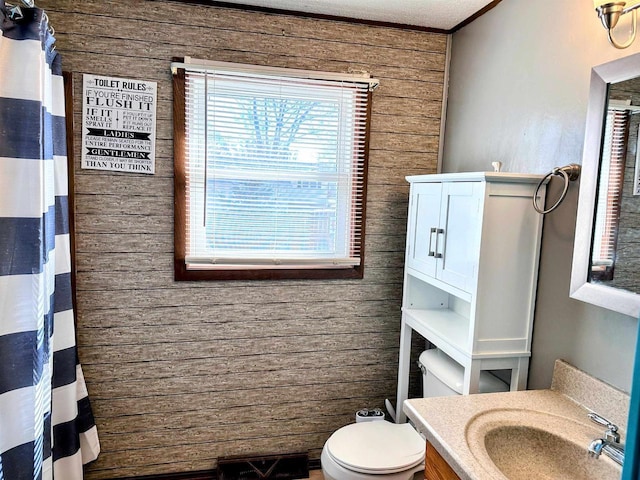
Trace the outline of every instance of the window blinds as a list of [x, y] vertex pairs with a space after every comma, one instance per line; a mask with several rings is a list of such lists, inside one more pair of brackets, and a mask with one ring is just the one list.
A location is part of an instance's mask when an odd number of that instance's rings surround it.
[[318, 79], [286, 75], [283, 69], [259, 69], [255, 72], [230, 68], [192, 68], [185, 66], [185, 135], [187, 215], [186, 261], [188, 268], [346, 268], [358, 265], [361, 261], [370, 87], [369, 79]]
[[602, 160], [599, 175], [599, 190], [594, 229], [594, 241], [592, 255], [592, 267], [599, 267], [605, 272], [614, 265], [616, 248], [618, 218], [620, 210], [625, 160], [627, 147], [626, 143], [629, 117], [629, 111], [622, 109], [608, 109], [603, 142]]

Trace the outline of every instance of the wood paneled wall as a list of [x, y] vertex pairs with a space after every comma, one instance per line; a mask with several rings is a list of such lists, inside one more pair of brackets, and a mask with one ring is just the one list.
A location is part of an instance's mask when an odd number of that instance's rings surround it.
[[[73, 71], [74, 82], [77, 296], [79, 351], [102, 443], [101, 457], [87, 469], [87, 478], [94, 479], [211, 469], [219, 456], [307, 452], [316, 460], [330, 432], [351, 421], [357, 408], [383, 406], [384, 398], [395, 398], [407, 198], [406, 175], [436, 173], [446, 53], [446, 35], [163, 1], [135, 0], [40, 0], [54, 27], [65, 70]], [[374, 93], [368, 194], [365, 279], [343, 281], [173, 282], [173, 191], [171, 58], [177, 56], [339, 72], [368, 71], [382, 82]], [[82, 72], [159, 82], [156, 173], [152, 176], [80, 169]]]

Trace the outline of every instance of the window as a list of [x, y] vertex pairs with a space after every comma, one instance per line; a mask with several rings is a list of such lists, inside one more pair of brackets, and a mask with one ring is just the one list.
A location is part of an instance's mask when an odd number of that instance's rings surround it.
[[607, 111], [599, 174], [596, 213], [594, 220], [594, 238], [592, 248], [592, 261], [591, 276], [592, 280], [604, 281], [613, 279], [617, 242], [617, 235], [618, 219], [620, 212], [627, 144], [629, 117], [629, 112], [626, 108], [614, 107], [610, 106]]
[[215, 62], [197, 62], [186, 58], [184, 63], [174, 63], [175, 241], [176, 280], [214, 279], [361, 278], [363, 273], [364, 219], [371, 91], [377, 82], [365, 76], [328, 74]]

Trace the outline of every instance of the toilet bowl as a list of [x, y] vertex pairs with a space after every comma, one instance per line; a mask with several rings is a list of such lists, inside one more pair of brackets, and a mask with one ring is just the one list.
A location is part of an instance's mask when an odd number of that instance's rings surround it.
[[[325, 444], [321, 456], [321, 464], [325, 480], [413, 480], [416, 473], [423, 472], [415, 478], [423, 478], [425, 450], [425, 441], [410, 424], [394, 424], [383, 420], [348, 425], [335, 431]], [[434, 397], [462, 394], [463, 367], [438, 349], [430, 349], [420, 355], [420, 366], [423, 373], [424, 397]], [[480, 375], [479, 384], [479, 391], [483, 393], [505, 391], [509, 389], [508, 385], [484, 370]]]
[[384, 421], [354, 423], [341, 428], [332, 434], [325, 444], [321, 456], [322, 469], [325, 480], [412, 480], [415, 473], [424, 471], [425, 441], [410, 424], [397, 424]]

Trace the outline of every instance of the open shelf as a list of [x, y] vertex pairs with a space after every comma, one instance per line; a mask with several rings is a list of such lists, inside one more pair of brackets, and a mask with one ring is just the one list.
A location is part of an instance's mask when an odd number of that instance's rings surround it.
[[408, 277], [412, 277], [430, 285], [433, 288], [466, 301], [469, 302], [473, 299], [471, 293], [467, 292], [441, 281], [418, 270], [408, 267], [407, 266], [406, 271]]
[[[461, 315], [450, 309], [421, 309], [403, 308], [402, 310], [405, 315], [405, 322], [414, 330], [451, 356], [457, 357], [461, 354], [468, 354], [469, 350], [469, 333], [470, 323], [469, 318]], [[452, 349], [458, 350], [457, 354]]]

